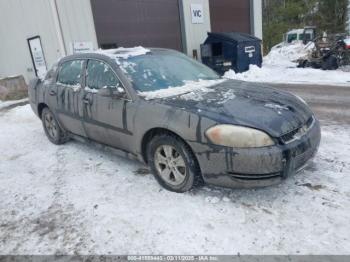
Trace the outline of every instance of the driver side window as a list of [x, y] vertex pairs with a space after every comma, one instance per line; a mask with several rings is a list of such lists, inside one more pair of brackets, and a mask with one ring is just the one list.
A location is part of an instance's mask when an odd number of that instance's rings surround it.
[[110, 67], [105, 63], [100, 61], [94, 60], [89, 60], [88, 63], [86, 71], [86, 86], [90, 89], [95, 89], [97, 90], [102, 88], [111, 87], [117, 87], [121, 86], [119, 81], [115, 74]]

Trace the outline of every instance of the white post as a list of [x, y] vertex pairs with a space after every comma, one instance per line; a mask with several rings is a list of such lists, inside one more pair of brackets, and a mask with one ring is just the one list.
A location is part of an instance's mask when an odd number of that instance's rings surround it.
[[252, 26], [253, 30], [252, 29], [254, 36], [255, 36], [261, 39], [263, 38], [262, 23], [262, 0], [252, 0], [252, 13], [253, 17], [251, 20], [253, 24]]

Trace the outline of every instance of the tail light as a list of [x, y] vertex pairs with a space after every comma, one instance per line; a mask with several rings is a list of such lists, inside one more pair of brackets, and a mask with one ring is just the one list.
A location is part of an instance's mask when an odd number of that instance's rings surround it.
[[345, 47], [346, 49], [350, 49], [350, 38], [346, 38], [348, 39], [344, 39]]

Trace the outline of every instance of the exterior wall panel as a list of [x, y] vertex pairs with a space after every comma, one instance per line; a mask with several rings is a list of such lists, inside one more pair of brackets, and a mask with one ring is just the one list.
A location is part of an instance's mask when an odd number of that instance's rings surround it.
[[[184, 51], [188, 55], [192, 57], [193, 55], [193, 50], [197, 50], [198, 58], [200, 58], [200, 46], [205, 40], [207, 36], [207, 32], [211, 32], [211, 26], [209, 8], [209, 0], [182, 0], [181, 5], [183, 33], [186, 47]], [[192, 24], [191, 4], [198, 4], [202, 5], [203, 9], [203, 23], [197, 24]]]
[[55, 33], [53, 20], [51, 18], [50, 3], [46, 0], [26, 1], [28, 0], [12, 0], [10, 1], [0, 1], [0, 15], [1, 19], [0, 28], [0, 37], [1, 41], [0, 56], [0, 77], [23, 74], [27, 81], [35, 76], [34, 70], [28, 45], [27, 38], [40, 35], [45, 58], [47, 64], [51, 63], [61, 56], [57, 37]]
[[[27, 82], [35, 76], [34, 69], [27, 41], [28, 38], [35, 36], [40, 36], [46, 63], [48, 68], [61, 57], [65, 55], [65, 51], [61, 48], [53, 14], [53, 8], [54, 0], [37, 0], [33, 1], [23, 0], [2, 0], [0, 3], [0, 37], [1, 41], [0, 56], [0, 78], [13, 75], [23, 75]], [[67, 48], [67, 54], [71, 53], [71, 43], [74, 41], [92, 41], [97, 46], [89, 0], [56, 0], [59, 16], [63, 33], [64, 44]]]
[[73, 54], [72, 46], [73, 42], [92, 42], [94, 49], [98, 47], [91, 7], [89, 0], [57, 0], [57, 6], [59, 13], [65, 46], [68, 54]]

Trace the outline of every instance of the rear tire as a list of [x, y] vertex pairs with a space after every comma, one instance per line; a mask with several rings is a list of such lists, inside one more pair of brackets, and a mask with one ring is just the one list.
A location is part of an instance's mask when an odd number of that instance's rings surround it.
[[50, 110], [50, 109], [46, 107], [46, 108], [43, 109], [42, 114], [42, 122], [45, 133], [49, 140], [54, 144], [59, 145], [63, 144], [67, 142], [68, 138], [65, 132], [63, 131], [54, 115]]
[[201, 185], [203, 182], [197, 160], [194, 154], [186, 143], [176, 136], [169, 134], [160, 134], [162, 135], [157, 135], [149, 142], [147, 150], [147, 159], [151, 170], [159, 184], [169, 191], [180, 193], [188, 191], [193, 187]]

